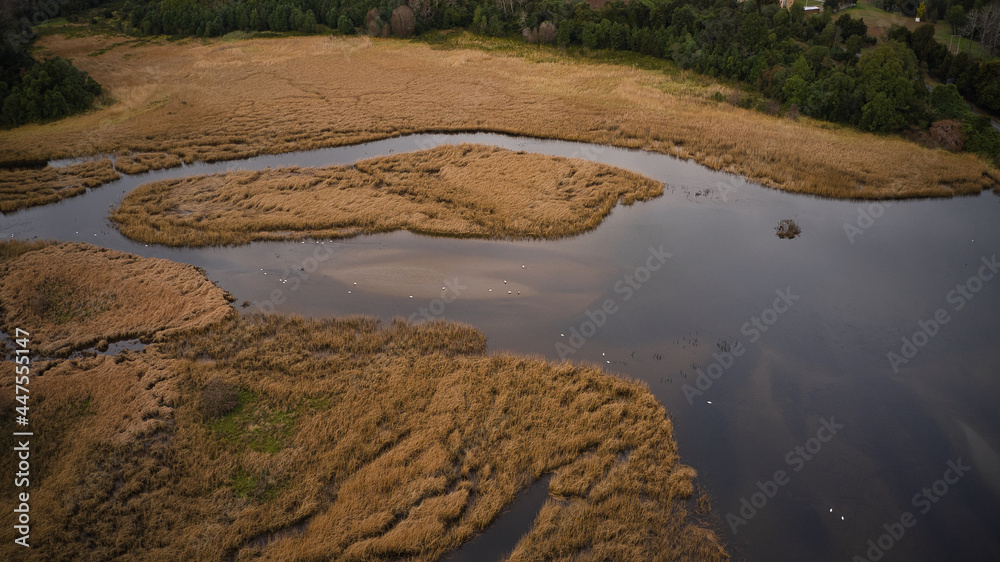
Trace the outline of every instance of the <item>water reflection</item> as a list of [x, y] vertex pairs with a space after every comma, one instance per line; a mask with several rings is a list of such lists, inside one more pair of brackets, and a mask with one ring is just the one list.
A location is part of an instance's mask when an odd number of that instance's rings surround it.
[[[663, 155], [569, 143], [484, 134], [396, 138], [360, 146], [256, 158], [236, 163], [202, 164], [126, 178], [77, 198], [0, 218], [0, 235], [74, 240], [195, 264], [242, 302], [272, 304], [276, 310], [316, 316], [358, 314], [409, 317], [423, 309], [482, 328], [492, 347], [559, 358], [558, 346], [590, 320], [596, 329], [568, 358], [598, 364], [611, 372], [646, 381], [672, 415], [683, 461], [697, 467], [734, 554], [752, 560], [845, 560], [860, 556], [905, 512], [913, 512], [917, 523], [893, 544], [885, 559], [1000, 559], [998, 472], [1000, 365], [1000, 278], [985, 282], [965, 308], [955, 311], [947, 293], [976, 273], [982, 259], [1000, 252], [1000, 198], [990, 195], [947, 200], [898, 202], [863, 223], [862, 235], [851, 234], [867, 204], [782, 194]], [[477, 142], [554, 155], [574, 155], [631, 169], [669, 184], [663, 198], [616, 210], [597, 230], [556, 242], [455, 240], [393, 232], [349, 240], [257, 244], [228, 248], [178, 249], [151, 247], [125, 240], [106, 221], [107, 209], [139, 183], [199, 173], [293, 165], [309, 166], [352, 162], [358, 158], [419, 149], [443, 142]], [[941, 307], [953, 317], [896, 374], [886, 357]], [[973, 468], [924, 514], [913, 503], [913, 496], [942, 477], [947, 462], [960, 459]], [[726, 519], [781, 469], [789, 478], [734, 534]], [[815, 436], [821, 420], [832, 417], [845, 427], [795, 472], [786, 455]], [[746, 349], [699, 395], [684, 392], [724, 348], [720, 342]], [[652, 246], [672, 255], [626, 298], [615, 286], [644, 263]], [[743, 328], [772, 306], [779, 289], [801, 297], [756, 335]], [[790, 217], [804, 229], [800, 238], [776, 239], [773, 225]], [[610, 298], [616, 307], [598, 327], [592, 317]], [[443, 291], [456, 297], [444, 303]]]

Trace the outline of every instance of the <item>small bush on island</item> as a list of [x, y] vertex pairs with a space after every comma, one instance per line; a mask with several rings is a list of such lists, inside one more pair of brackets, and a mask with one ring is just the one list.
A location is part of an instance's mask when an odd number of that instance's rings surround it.
[[795, 238], [801, 234], [801, 229], [797, 224], [794, 219], [782, 219], [775, 228], [776, 234], [779, 238], [788, 239]]

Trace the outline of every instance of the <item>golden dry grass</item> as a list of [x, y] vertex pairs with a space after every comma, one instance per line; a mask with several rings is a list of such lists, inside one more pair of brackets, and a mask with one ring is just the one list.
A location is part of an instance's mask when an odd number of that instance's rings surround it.
[[729, 88], [683, 74], [585, 62], [553, 50], [534, 49], [544, 57], [525, 57], [499, 50], [486, 52], [472, 39], [457, 39], [458, 49], [444, 50], [409, 41], [360, 38], [310, 37], [133, 45], [104, 51], [117, 37], [42, 37], [45, 52], [67, 57], [102, 83], [119, 103], [106, 108], [46, 125], [31, 125], [0, 133], [4, 161], [35, 160], [46, 157], [106, 153], [170, 153], [186, 161], [219, 160], [355, 143], [409, 133], [432, 131], [492, 131], [636, 147], [692, 158], [714, 169], [731, 171], [776, 188], [835, 197], [885, 198], [973, 193], [997, 185], [997, 171], [973, 155], [926, 149], [901, 138], [868, 134], [808, 119], [788, 120], [712, 101], [712, 94]]
[[58, 241], [44, 240], [37, 240], [27, 241], [16, 239], [12, 239], [0, 242], [0, 264], [6, 261], [12, 260], [28, 252], [46, 247], [53, 244], [58, 244]]
[[62, 199], [80, 194], [87, 190], [120, 178], [109, 159], [100, 159], [57, 168], [46, 166], [42, 168], [0, 168], [0, 213], [7, 213], [23, 208], [56, 202]]
[[[547, 472], [556, 471], [549, 490], [564, 499], [547, 503], [538, 523], [513, 553], [514, 560], [722, 560], [726, 555], [715, 534], [689, 516], [695, 471], [680, 464], [665, 411], [643, 385], [611, 377], [594, 368], [484, 352], [485, 338], [473, 328], [439, 322], [417, 327], [399, 321], [383, 327], [373, 319], [318, 320], [256, 315], [227, 319], [212, 326], [174, 335], [140, 353], [60, 362], [32, 381], [37, 447], [33, 452], [33, 549], [25, 554], [9, 541], [0, 552], [39, 560], [62, 559], [221, 560], [227, 557], [290, 560], [435, 560], [488, 525], [519, 491]], [[210, 379], [221, 379], [239, 389], [240, 406], [219, 419], [202, 414], [202, 390]], [[10, 511], [10, 481], [4, 481], [0, 507]], [[2, 456], [0, 470], [11, 470], [12, 455]]]
[[[58, 245], [48, 245], [26, 252], [22, 244], [13, 246], [3, 254], [20, 254], [0, 263], [0, 315], [4, 331], [11, 333], [18, 327], [30, 332], [34, 350], [45, 355], [60, 355], [100, 342], [167, 334], [173, 331], [214, 322], [235, 311], [228, 305], [225, 292], [208, 281], [196, 267], [159, 259], [147, 258], [83, 244], [66, 243]], [[0, 243], [3, 248], [12, 243]]]
[[137, 174], [149, 171], [179, 166], [181, 162], [180, 158], [176, 155], [163, 153], [139, 153], [117, 158], [115, 162], [115, 166], [118, 171], [128, 174]]
[[320, 168], [289, 168], [250, 172], [243, 171], [173, 180], [144, 185], [131, 192], [111, 215], [124, 235], [136, 240], [173, 246], [246, 243], [251, 241], [311, 237], [340, 237], [402, 229], [426, 234], [494, 238], [556, 238], [595, 228], [618, 202], [628, 204], [663, 194], [663, 184], [632, 172], [587, 161], [524, 153], [477, 145], [459, 145], [360, 161], [351, 166]]
[[[520, 491], [547, 472], [555, 472], [549, 491], [561, 499], [548, 501], [534, 527], [513, 552], [512, 560], [723, 560], [727, 556], [716, 534], [692, 516], [705, 514], [705, 501], [693, 493], [694, 470], [681, 464], [664, 409], [642, 384], [611, 377], [596, 368], [486, 352], [484, 335], [471, 327], [440, 322], [414, 326], [399, 320], [384, 326], [375, 319], [309, 320], [295, 317], [216, 315], [213, 310], [191, 318], [192, 329], [174, 331], [138, 353], [33, 362], [31, 385], [31, 551], [8, 541], [0, 547], [0, 558], [31, 560], [248, 560], [435, 560], [487, 526]], [[87, 278], [103, 274], [114, 291], [132, 295], [129, 277], [136, 263], [156, 270], [160, 260], [137, 260], [75, 244], [11, 247], [4, 282], [38, 273], [48, 252], [70, 263], [70, 271]], [[0, 378], [0, 416], [9, 420], [15, 410], [13, 377]], [[106, 295], [106, 288], [85, 284], [66, 294], [77, 304]], [[0, 483], [0, 510], [10, 513], [14, 506], [13, 478]], [[224, 395], [228, 386], [237, 397], [228, 413], [205, 402]], [[112, 338], [118, 325], [94, 322], [92, 334]], [[0, 455], [0, 472], [14, 474], [16, 455]], [[11, 451], [13, 435], [0, 433], [0, 448]], [[158, 301], [154, 286], [145, 289], [146, 300]], [[74, 254], [87, 259], [77, 267]]]

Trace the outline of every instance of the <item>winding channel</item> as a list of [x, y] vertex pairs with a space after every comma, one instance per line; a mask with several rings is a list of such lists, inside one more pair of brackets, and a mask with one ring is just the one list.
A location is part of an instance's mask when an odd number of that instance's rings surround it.
[[[1000, 198], [993, 194], [943, 200], [902, 201], [889, 205], [827, 200], [775, 191], [666, 155], [576, 143], [487, 134], [409, 135], [360, 145], [181, 167], [128, 177], [62, 202], [0, 217], [0, 236], [77, 241], [196, 265], [250, 307], [316, 316], [366, 314], [381, 317], [442, 317], [475, 325], [487, 335], [490, 348], [598, 363], [610, 373], [644, 380], [671, 414], [682, 461], [697, 469], [734, 558], [753, 560], [848, 560], [866, 553], [906, 511], [917, 521], [891, 542], [885, 560], [1000, 560], [1000, 355], [1000, 277], [983, 265], [1000, 253]], [[595, 231], [557, 241], [493, 241], [423, 237], [403, 231], [336, 241], [322, 240], [189, 249], [149, 246], [126, 239], [107, 222], [108, 210], [135, 186], [156, 180], [240, 169], [331, 165], [462, 141], [559, 156], [571, 156], [622, 167], [665, 182], [666, 194], [654, 200], [616, 209]], [[773, 227], [792, 217], [804, 230], [798, 239], [778, 240]], [[933, 488], [956, 460], [971, 468], [954, 482]], [[916, 337], [940, 308], [950, 320]], [[655, 271], [643, 270], [651, 255], [668, 255]], [[506, 551], [516, 543], [516, 535], [491, 538]], [[602, 317], [599, 311], [607, 300], [614, 300], [616, 312]], [[893, 369], [889, 352], [911, 356]], [[441, 300], [444, 284], [454, 287], [455, 299]], [[924, 342], [911, 355], [901, 339]], [[914, 502], [926, 487], [936, 500]]]

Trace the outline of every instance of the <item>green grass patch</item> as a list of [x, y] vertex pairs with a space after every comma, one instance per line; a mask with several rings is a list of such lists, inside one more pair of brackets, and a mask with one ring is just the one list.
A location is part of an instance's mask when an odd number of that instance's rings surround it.
[[55, 26], [61, 26], [68, 25], [70, 22], [64, 17], [59, 17], [48, 20], [37, 26], [39, 28], [45, 28]]
[[76, 414], [81, 416], [86, 415], [90, 412], [91, 403], [92, 401], [90, 397], [89, 397], [73, 405]]
[[248, 496], [257, 489], [260, 479], [255, 475], [242, 469], [240, 469], [233, 477], [230, 485], [234, 493], [237, 497], [244, 498]]
[[241, 467], [233, 476], [229, 485], [236, 497], [252, 499], [262, 503], [276, 499], [281, 491], [289, 486], [289, 482], [273, 482], [267, 475], [249, 471]]
[[257, 396], [247, 390], [239, 390], [238, 395], [238, 405], [231, 411], [219, 419], [210, 423], [211, 430], [227, 443], [243, 445], [255, 451], [274, 454], [280, 451], [293, 430], [298, 411], [273, 411], [262, 404]]
[[[854, 6], [837, 12], [835, 18], [844, 13], [850, 14], [852, 18], [863, 19], [869, 27], [869, 35], [876, 36], [880, 35], [878, 31], [873, 31], [871, 27], [878, 27], [887, 30], [893, 24], [909, 28], [911, 32], [921, 25], [928, 23], [934, 23], [928, 21], [916, 22], [914, 18], [905, 16], [897, 12], [887, 12], [865, 2], [860, 2]], [[986, 54], [979, 42], [973, 41], [963, 37], [959, 45], [958, 36], [953, 35], [951, 27], [947, 22], [940, 20], [935, 24], [935, 40], [947, 47], [951, 46], [951, 52], [956, 53], [959, 49], [977, 58], [994, 58]]]
[[312, 398], [304, 400], [304, 404], [313, 410], [318, 411], [323, 411], [328, 409], [330, 401], [328, 397], [322, 397], [318, 398]]

